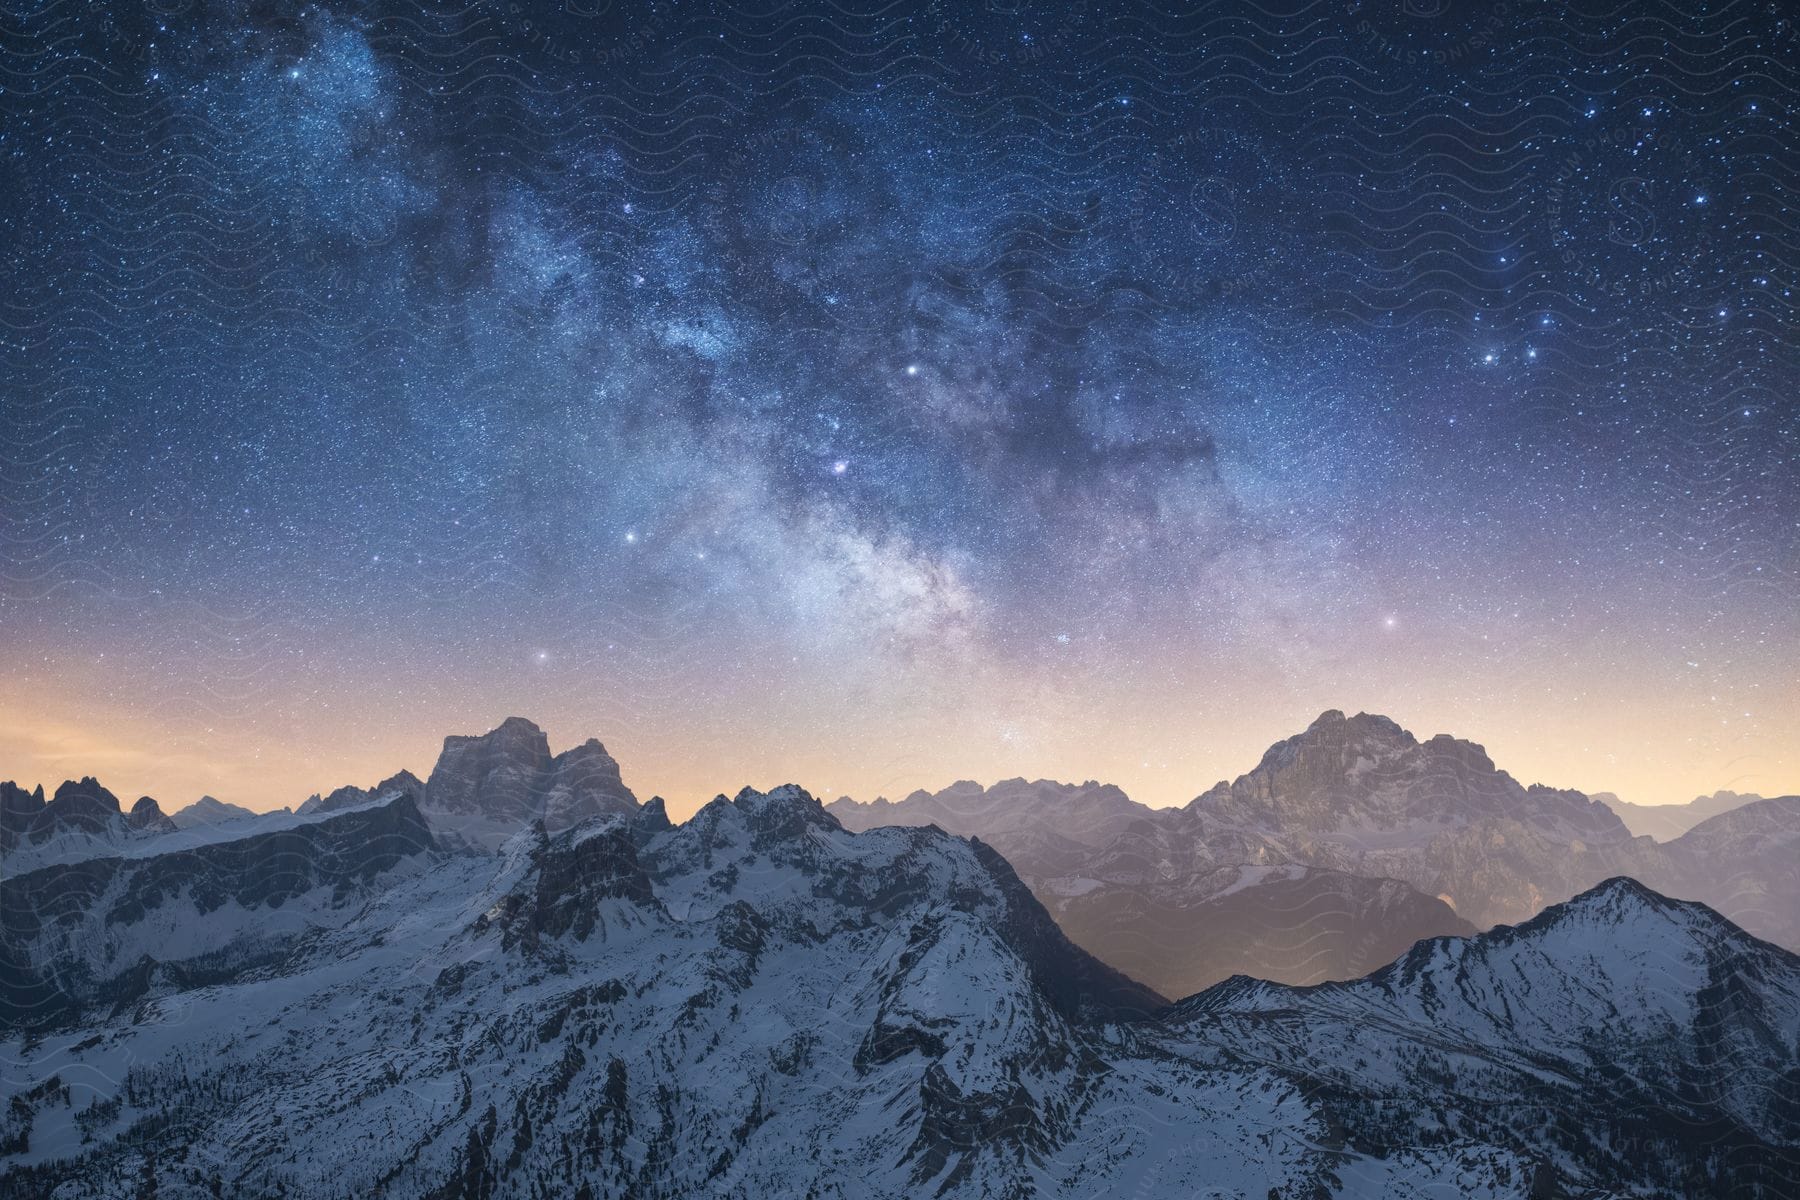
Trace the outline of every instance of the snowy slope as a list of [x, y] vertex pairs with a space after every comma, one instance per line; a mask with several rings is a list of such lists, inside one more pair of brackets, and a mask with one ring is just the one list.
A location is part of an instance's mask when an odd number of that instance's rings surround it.
[[[495, 855], [414, 854], [370, 875], [337, 922], [322, 923], [273, 959], [210, 980], [154, 973], [130, 999], [6, 1041], [0, 1194], [88, 1197], [157, 1193], [312, 1197], [673, 1196], [1528, 1196], [1597, 1189], [1624, 1195], [1709, 1170], [1721, 1196], [1776, 1164], [1797, 1138], [1793, 1116], [1770, 1101], [1795, 1075], [1793, 959], [1714, 918], [1637, 892], [1511, 931], [1425, 945], [1382, 976], [1307, 992], [1232, 982], [1163, 1015], [1156, 997], [1071, 946], [994, 850], [926, 827], [849, 833], [804, 791], [788, 788], [715, 800], [678, 828], [656, 806], [518, 834]], [[1673, 1094], [1663, 1072], [1632, 1092], [1640, 1133], [1667, 1117], [1634, 1157], [1570, 1145], [1585, 1130], [1605, 1146], [1618, 1087], [1668, 1038], [1705, 1102]], [[1554, 1088], [1561, 1124], [1536, 1124], [1499, 1105], [1464, 1105], [1433, 1053], [1489, 1066], [1495, 1086]], [[1664, 992], [1630, 947], [1642, 944], [1663, 969]]]
[[[1489, 1135], [1496, 1126], [1521, 1142], [1535, 1137], [1560, 1178], [1588, 1176], [1594, 1185], [1639, 1170], [1672, 1194], [1757, 1194], [1750, 1185], [1790, 1187], [1800, 1172], [1800, 957], [1749, 936], [1704, 905], [1670, 900], [1627, 878], [1611, 879], [1523, 924], [1471, 938], [1433, 938], [1367, 979], [1296, 989], [1240, 977], [1184, 1002], [1169, 1014], [1170, 1026], [1187, 1029], [1197, 1053], [1242, 1056], [1298, 1073], [1320, 1089], [1345, 1093], [1338, 1118], [1368, 1145]], [[1433, 1095], [1430, 1105], [1395, 1106], [1380, 1097]], [[1682, 1143], [1710, 1150], [1683, 1162]], [[1719, 1171], [1736, 1172], [1734, 1189], [1722, 1186]]]

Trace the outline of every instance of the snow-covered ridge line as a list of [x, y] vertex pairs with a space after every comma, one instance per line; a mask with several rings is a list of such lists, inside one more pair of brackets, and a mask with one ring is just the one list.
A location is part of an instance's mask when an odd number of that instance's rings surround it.
[[200, 978], [225, 978], [321, 929], [344, 924], [376, 892], [408, 870], [427, 869], [438, 848], [413, 799], [405, 794], [351, 810], [283, 821], [275, 828], [129, 855], [89, 858], [0, 879], [0, 960], [8, 967], [0, 981], [0, 1026], [40, 1029], [79, 1020], [94, 1005], [123, 1005], [153, 987], [159, 970], [178, 988]]
[[1155, 1015], [1143, 1012], [1145, 993], [1070, 946], [992, 848], [925, 827], [848, 832], [801, 788], [717, 798], [679, 826], [655, 806], [515, 834], [497, 855], [426, 855], [250, 969], [191, 979], [152, 969], [123, 1002], [59, 1031], [1, 1042], [0, 1189], [77, 1200], [113, 1195], [117, 1179], [232, 1194], [433, 1196], [853, 1194], [880, 1197], [1191, 1195], [1196, 1185], [1246, 1195], [1756, 1194], [1789, 1180], [1800, 1117], [1779, 1099], [1800, 1042], [1800, 964], [1705, 910], [1611, 882], [1512, 930], [1426, 943], [1369, 980], [1306, 990], [1235, 981]]

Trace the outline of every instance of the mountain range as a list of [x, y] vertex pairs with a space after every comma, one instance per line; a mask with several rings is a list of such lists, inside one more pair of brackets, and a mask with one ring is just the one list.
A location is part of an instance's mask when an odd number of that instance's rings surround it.
[[[591, 1197], [751, 1196], [1787, 1196], [1800, 1169], [1800, 958], [1739, 926], [1792, 928], [1800, 892], [1792, 867], [1800, 797], [1749, 802], [1664, 843], [1631, 836], [1607, 806], [1573, 792], [1517, 785], [1469, 742], [1414, 738], [1386, 718], [1331, 713], [1181, 810], [1149, 810], [1103, 783], [963, 785], [894, 802], [821, 804], [798, 786], [717, 798], [677, 825], [658, 798], [639, 804], [598, 741], [553, 756], [540, 730], [516, 717], [485, 735], [451, 738], [427, 781], [404, 773], [250, 818], [209, 805], [188, 823], [120, 803], [91, 778], [36, 792], [0, 787], [8, 848], [0, 908], [0, 1196]], [[1643, 877], [1657, 873], [1716, 902], [1673, 899]], [[1308, 978], [1297, 983], [1225, 967], [1262, 962]], [[1583, 881], [1620, 861], [1638, 870]]]
[[447, 1197], [833, 1195], [890, 1196], [1779, 1195], [1800, 1169], [1800, 1118], [1791, 1084], [1800, 1068], [1800, 958], [1751, 937], [1703, 906], [1667, 900], [1628, 880], [1610, 880], [1518, 927], [1425, 941], [1365, 981], [1298, 989], [1236, 977], [1174, 1006], [1072, 945], [994, 849], [926, 826], [851, 832], [799, 787], [716, 799], [677, 827], [658, 804], [590, 817], [552, 834], [537, 820], [491, 854], [445, 852], [408, 795], [300, 818], [297, 827], [168, 855], [96, 860], [9, 879], [4, 934], [9, 977], [28, 969], [38, 985], [29, 1003], [10, 996], [0, 1037], [8, 1100], [0, 1125], [0, 1193], [73, 1199], [127, 1194]]
[[1634, 835], [1651, 837], [1659, 841], [1673, 840], [1705, 820], [1763, 800], [1763, 796], [1720, 789], [1711, 795], [1698, 797], [1684, 804], [1642, 805], [1626, 801], [1611, 793], [1594, 793], [1592, 798], [1605, 804], [1617, 814]]
[[512, 716], [484, 735], [450, 735], [427, 781], [404, 769], [368, 788], [348, 784], [324, 795], [315, 794], [293, 809], [261, 814], [207, 796], [166, 818], [154, 798], [142, 797], [129, 813], [122, 812], [119, 801], [93, 778], [65, 782], [47, 803], [41, 786], [31, 793], [11, 782], [0, 782], [0, 862], [12, 873], [112, 854], [141, 852], [148, 845], [171, 850], [184, 841], [164, 842], [166, 835], [185, 834], [185, 844], [244, 834], [259, 822], [281, 824], [295, 818], [342, 811], [403, 794], [412, 796], [440, 843], [449, 848], [493, 851], [525, 822], [542, 819], [552, 831], [600, 813], [635, 811], [639, 802], [621, 779], [619, 765], [594, 738], [554, 756], [543, 731], [526, 719]]
[[[1187, 994], [1238, 973], [1300, 985], [1350, 978], [1372, 971], [1423, 937], [1520, 922], [1610, 876], [1629, 875], [1673, 895], [1707, 901], [1751, 931], [1791, 948], [1800, 947], [1800, 895], [1781, 854], [1793, 850], [1800, 824], [1785, 815], [1800, 801], [1790, 797], [1753, 802], [1714, 817], [1667, 844], [1636, 836], [1607, 805], [1574, 791], [1520, 783], [1494, 764], [1480, 745], [1441, 734], [1422, 741], [1387, 717], [1331, 710], [1299, 734], [1274, 744], [1250, 772], [1209, 788], [1181, 809], [1149, 809], [1107, 786], [1009, 780], [987, 789], [969, 782], [891, 802], [834, 801], [832, 811], [849, 828], [928, 823], [995, 844], [1076, 942], [1169, 995]], [[1749, 852], [1730, 831], [1743, 825], [1764, 831], [1769, 846]]]

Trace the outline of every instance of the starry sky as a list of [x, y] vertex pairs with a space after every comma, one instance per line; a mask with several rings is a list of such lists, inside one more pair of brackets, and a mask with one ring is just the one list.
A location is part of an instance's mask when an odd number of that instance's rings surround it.
[[32, 783], [85, 774], [174, 808], [205, 793], [260, 809], [432, 763], [441, 737], [529, 715], [561, 746], [598, 735], [640, 795], [663, 793], [678, 816], [717, 792], [787, 781], [861, 797], [1016, 775], [1112, 780], [1148, 804], [1182, 803], [1333, 706], [1476, 739], [1519, 777], [1661, 803], [1715, 790], [1800, 791], [1800, 219], [1795, 218], [1800, 30], [1784, 5], [1311, 0], [1173, 6], [992, 0], [642, 5], [610, 0], [98, 5], [11, 0], [0, 29], [0, 774]]

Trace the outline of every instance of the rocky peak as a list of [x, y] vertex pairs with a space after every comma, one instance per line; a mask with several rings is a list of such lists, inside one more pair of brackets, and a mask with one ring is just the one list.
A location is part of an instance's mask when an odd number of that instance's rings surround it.
[[1629, 833], [1610, 810], [1578, 793], [1538, 787], [1526, 789], [1495, 765], [1482, 746], [1444, 733], [1421, 742], [1392, 719], [1368, 712], [1349, 717], [1330, 709], [1303, 732], [1272, 746], [1255, 769], [1229, 784], [1218, 785], [1188, 805], [1189, 811], [1231, 824], [1267, 830], [1316, 834], [1354, 830], [1394, 831], [1407, 827], [1456, 827], [1490, 819], [1521, 821], [1563, 837], [1612, 842], [1629, 840]]
[[53, 797], [34, 818], [26, 836], [32, 841], [41, 841], [65, 833], [78, 833], [101, 837], [116, 834], [123, 822], [121, 807], [116, 797], [91, 776], [69, 781], [60, 784]]
[[1355, 717], [1346, 717], [1339, 709], [1324, 712], [1303, 731], [1271, 746], [1251, 773], [1238, 781], [1259, 777], [1271, 781], [1278, 773], [1288, 772], [1307, 777], [1332, 776], [1363, 760], [1372, 762], [1413, 751], [1420, 745], [1410, 733], [1386, 716], [1359, 712]]
[[43, 787], [39, 784], [34, 791], [28, 791], [12, 781], [0, 782], [0, 854], [10, 853], [23, 837], [26, 830], [45, 806]]
[[1446, 734], [1435, 734], [1422, 745], [1423, 752], [1433, 758], [1451, 760], [1460, 766], [1479, 773], [1494, 773], [1497, 768], [1482, 745]]
[[172, 832], [177, 828], [174, 822], [162, 812], [156, 800], [148, 796], [142, 796], [136, 801], [127, 817], [127, 825], [135, 831]]
[[596, 738], [552, 757], [545, 733], [530, 720], [511, 716], [486, 734], [447, 736], [438, 761], [423, 789], [426, 807], [437, 812], [515, 820], [522, 824], [541, 818], [552, 833], [601, 813], [636, 811], [636, 798], [622, 780], [618, 764]]
[[[1630, 921], [1646, 913], [1665, 913], [1689, 910], [1695, 913], [1711, 913], [1702, 907], [1670, 899], [1628, 876], [1615, 876], [1602, 881], [1562, 904], [1550, 906], [1541, 919], [1546, 925], [1578, 915], [1610, 921]], [[1714, 914], [1713, 918], [1722, 928], [1725, 923]]]
[[665, 801], [661, 796], [654, 796], [638, 809], [632, 820], [632, 830], [634, 839], [640, 844], [659, 833], [667, 832], [675, 827], [667, 815]]
[[115, 795], [105, 788], [93, 777], [83, 777], [78, 780], [68, 780], [59, 785], [49, 805], [71, 814], [79, 812], [100, 812], [117, 813], [121, 811], [121, 806]]
[[1417, 739], [1407, 730], [1386, 715], [1363, 712], [1347, 717], [1339, 710], [1327, 710], [1318, 717], [1294, 741], [1303, 746], [1361, 745], [1405, 749], [1418, 745]]
[[408, 769], [403, 769], [377, 784], [373, 792], [378, 798], [404, 793], [418, 800], [423, 797], [426, 784]]
[[404, 769], [367, 789], [351, 785], [341, 786], [322, 798], [316, 795], [301, 805], [299, 812], [303, 815], [315, 812], [336, 812], [405, 794], [417, 800], [424, 796], [425, 786], [410, 770]]
[[809, 828], [836, 830], [843, 828], [837, 818], [828, 813], [819, 801], [799, 785], [786, 783], [764, 794], [746, 786], [730, 802], [745, 818], [746, 825], [761, 840], [784, 840], [800, 836]]
[[227, 803], [208, 795], [171, 814], [170, 818], [178, 828], [190, 828], [255, 817], [253, 810]]

